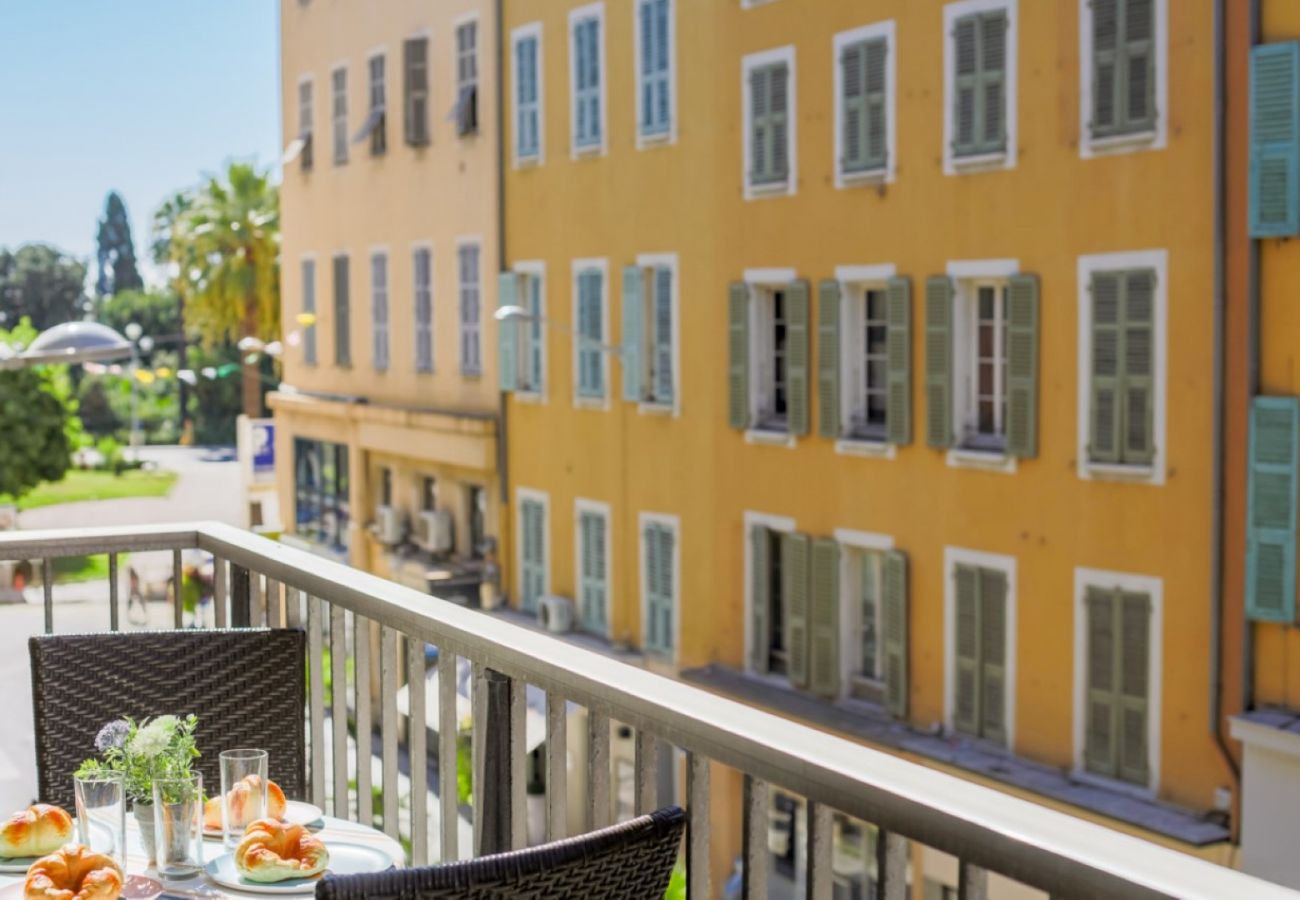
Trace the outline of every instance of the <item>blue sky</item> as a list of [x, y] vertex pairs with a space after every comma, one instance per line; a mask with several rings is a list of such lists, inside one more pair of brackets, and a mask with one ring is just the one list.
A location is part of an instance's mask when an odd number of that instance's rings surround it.
[[0, 247], [41, 240], [93, 261], [95, 228], [109, 189], [119, 190], [128, 206], [138, 255], [145, 256], [152, 212], [171, 191], [192, 185], [233, 157], [269, 166], [277, 161], [279, 139], [278, 0], [0, 0]]

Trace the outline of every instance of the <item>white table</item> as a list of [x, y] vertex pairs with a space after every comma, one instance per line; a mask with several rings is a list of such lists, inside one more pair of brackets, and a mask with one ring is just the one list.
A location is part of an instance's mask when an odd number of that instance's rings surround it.
[[[314, 833], [328, 845], [332, 841], [369, 845], [379, 849], [393, 860], [395, 866], [401, 867], [405, 865], [404, 851], [400, 843], [380, 831], [355, 823], [329, 816], [323, 816], [324, 827]], [[266, 894], [235, 890], [213, 884], [205, 875], [185, 882], [177, 882], [164, 888], [167, 893], [187, 896], [217, 898], [230, 897], [251, 900], [270, 900]], [[129, 813], [126, 818], [127, 842], [127, 877], [143, 875], [157, 879], [154, 869], [148, 868], [135, 817]], [[210, 861], [227, 852], [220, 838], [205, 838], [203, 843], [204, 861]], [[23, 885], [25, 875], [0, 874], [0, 891], [9, 896], [11, 885]]]

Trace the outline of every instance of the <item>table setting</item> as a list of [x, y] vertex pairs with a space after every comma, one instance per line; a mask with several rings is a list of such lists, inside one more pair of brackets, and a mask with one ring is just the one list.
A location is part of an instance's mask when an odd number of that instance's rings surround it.
[[139, 722], [123, 718], [106, 724], [94, 742], [99, 756], [85, 760], [73, 775], [75, 807], [71, 812], [53, 804], [37, 803], [0, 821], [0, 900], [93, 900], [295, 896], [313, 896], [317, 883], [326, 876], [379, 872], [405, 864], [402, 845], [374, 828], [325, 815], [318, 806], [289, 798], [269, 776], [270, 758], [267, 750], [239, 747], [219, 751], [220, 784], [209, 794], [193, 762], [201, 755], [194, 738], [196, 717], [161, 716]]

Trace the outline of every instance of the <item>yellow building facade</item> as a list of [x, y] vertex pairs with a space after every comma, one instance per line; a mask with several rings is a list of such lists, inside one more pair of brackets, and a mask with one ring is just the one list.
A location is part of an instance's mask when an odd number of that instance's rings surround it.
[[[497, 302], [511, 308], [500, 334], [501, 379], [508, 398], [512, 603], [529, 610], [569, 597], [576, 627], [643, 653], [647, 665], [1190, 850], [1225, 842], [1234, 775], [1210, 728], [1213, 450], [1213, 77], [1211, 0], [1036, 3], [1013, 0], [860, 3], [507, 0], [504, 6], [505, 269]], [[715, 805], [738, 820], [738, 788], [720, 777]], [[774, 803], [773, 820], [797, 834], [798, 801]], [[946, 861], [926, 857], [924, 876], [947, 884]], [[715, 874], [730, 862], [715, 846]]]
[[287, 537], [424, 590], [435, 576], [444, 592], [478, 602], [480, 581], [495, 582], [493, 568], [504, 521], [499, 511], [497, 385], [491, 310], [498, 259], [498, 137], [494, 5], [488, 2], [359, 4], [340, 0], [281, 2], [282, 117], [287, 146], [282, 187], [282, 303], [286, 341], [282, 390], [270, 397], [277, 427], [280, 501]]

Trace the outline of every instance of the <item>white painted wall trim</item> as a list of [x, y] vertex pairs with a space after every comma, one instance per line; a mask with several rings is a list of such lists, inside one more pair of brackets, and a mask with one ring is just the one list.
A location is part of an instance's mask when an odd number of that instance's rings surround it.
[[947, 732], [954, 733], [956, 670], [955, 660], [956, 596], [955, 574], [957, 565], [962, 564], [999, 570], [1005, 573], [1007, 581], [1006, 616], [1005, 629], [1006, 641], [1004, 713], [1007, 737], [1006, 748], [1013, 751], [1015, 746], [1015, 720], [1017, 685], [1016, 673], [1018, 652], [1017, 629], [1017, 598], [1018, 592], [1017, 561], [1014, 556], [984, 552], [946, 545], [944, 553], [944, 724]]
[[796, 529], [795, 518], [745, 510], [742, 515], [743, 529], [741, 537], [743, 550], [744, 632], [744, 651], [743, 670], [752, 673], [752, 647], [757, 636], [753, 634], [753, 606], [754, 588], [752, 580], [753, 556], [750, 534], [754, 526], [762, 526], [774, 531], [784, 533], [793, 533]]
[[[983, 171], [1015, 168], [1017, 162], [1018, 120], [1018, 0], [957, 0], [946, 5], [943, 12], [944, 84], [943, 111], [943, 170], [946, 175], [955, 175], [973, 171]], [[1005, 86], [1006, 90], [1006, 148], [1004, 152], [976, 158], [958, 159], [953, 152], [953, 143], [956, 134], [955, 119], [955, 61], [954, 30], [957, 19], [970, 14], [996, 11], [1005, 9], [1007, 18]]]
[[1093, 106], [1093, 0], [1079, 0], [1079, 49], [1080, 69], [1079, 76], [1080, 92], [1079, 147], [1080, 159], [1090, 159], [1099, 156], [1164, 149], [1168, 146], [1169, 97], [1169, 63], [1168, 0], [1154, 0], [1155, 94], [1156, 113], [1154, 130], [1137, 134], [1095, 139], [1091, 135], [1090, 124]]
[[896, 276], [897, 268], [895, 264], [838, 265], [834, 268], [834, 278], [842, 284], [884, 284]]
[[[746, 55], [742, 59], [741, 73], [742, 127], [742, 174], [744, 199], [748, 200], [796, 194], [798, 179], [798, 123], [796, 57], [794, 44]], [[752, 109], [750, 83], [750, 72], [757, 67], [780, 62], [786, 63], [789, 72], [787, 123], [788, 139], [788, 171], [786, 182], [756, 186], [750, 182], [752, 148], [750, 138], [752, 126]]]
[[[896, 25], [894, 20], [887, 20], [836, 33], [832, 39], [833, 95], [831, 104], [834, 111], [832, 160], [835, 188], [840, 189], [856, 186], [884, 183], [889, 184], [896, 180], [897, 162], [897, 54]], [[845, 173], [843, 166], [842, 150], [844, 137], [843, 70], [840, 57], [844, 48], [862, 42], [883, 37], [886, 42], [886, 96], [885, 100], [886, 130], [886, 164], [884, 169], [860, 173]]]
[[747, 284], [766, 286], [783, 286], [797, 279], [797, 270], [793, 268], [752, 268], [744, 270], [743, 279]]
[[947, 273], [949, 277], [958, 280], [981, 279], [1001, 279], [1008, 278], [1020, 272], [1020, 264], [1018, 259], [984, 259], [980, 260], [950, 260], [947, 264]]

